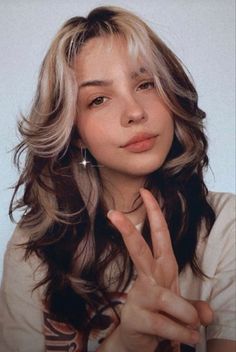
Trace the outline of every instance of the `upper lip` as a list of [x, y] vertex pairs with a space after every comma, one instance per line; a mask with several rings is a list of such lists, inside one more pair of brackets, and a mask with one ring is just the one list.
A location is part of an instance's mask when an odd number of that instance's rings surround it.
[[133, 137], [127, 142], [125, 143], [127, 144], [122, 145], [122, 147], [126, 147], [135, 143], [136, 143], [152, 138], [156, 137], [156, 135], [148, 133], [140, 133], [138, 134], [137, 134]]

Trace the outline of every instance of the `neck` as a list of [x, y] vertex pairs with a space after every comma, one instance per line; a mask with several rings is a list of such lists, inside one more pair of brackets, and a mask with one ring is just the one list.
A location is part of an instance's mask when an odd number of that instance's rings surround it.
[[108, 209], [115, 209], [127, 214], [126, 215], [134, 225], [136, 225], [144, 221], [145, 213], [144, 207], [141, 200], [139, 192], [140, 188], [144, 186], [145, 177], [135, 177], [123, 175], [116, 175], [115, 177], [102, 172], [101, 177], [104, 188], [104, 199]]

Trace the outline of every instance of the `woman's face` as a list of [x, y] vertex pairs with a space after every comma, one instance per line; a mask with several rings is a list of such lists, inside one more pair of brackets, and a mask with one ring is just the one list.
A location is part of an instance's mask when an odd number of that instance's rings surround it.
[[116, 37], [112, 41], [108, 38], [93, 38], [86, 43], [76, 59], [75, 68], [76, 74], [79, 84], [77, 124], [82, 141], [84, 145], [96, 159], [98, 164], [103, 166], [100, 170], [102, 176], [108, 177], [112, 180], [119, 175], [133, 177], [143, 177], [161, 167], [170, 149], [173, 140], [174, 128], [172, 114], [159, 96], [154, 86], [153, 79], [142, 62], [133, 60], [127, 51], [127, 47], [123, 39]]

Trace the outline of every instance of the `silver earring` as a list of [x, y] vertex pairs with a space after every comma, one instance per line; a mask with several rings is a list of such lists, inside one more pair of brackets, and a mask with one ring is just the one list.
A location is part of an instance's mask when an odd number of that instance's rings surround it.
[[86, 159], [87, 154], [86, 152], [86, 148], [81, 147], [81, 151], [82, 161], [78, 163], [80, 164], [85, 168], [87, 167], [87, 163], [88, 164], [91, 162]]

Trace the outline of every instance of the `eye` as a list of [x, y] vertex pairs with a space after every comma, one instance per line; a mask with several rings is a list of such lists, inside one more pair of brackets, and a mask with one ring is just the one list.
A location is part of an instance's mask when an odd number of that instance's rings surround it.
[[91, 107], [95, 106], [95, 107], [100, 105], [104, 103], [105, 102], [107, 98], [103, 96], [100, 96], [96, 98], [89, 103], [90, 108]]
[[153, 89], [155, 86], [154, 81], [148, 81], [141, 83], [138, 87], [139, 90], [144, 90]]

